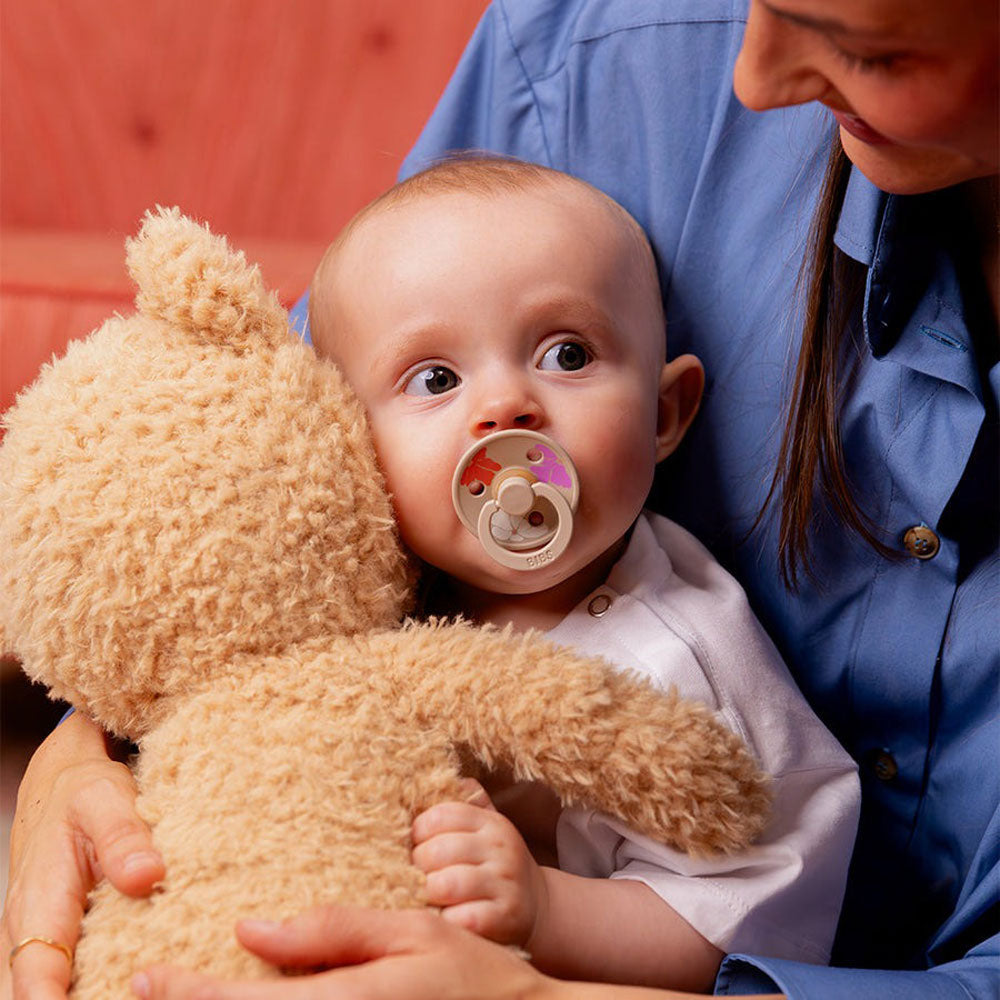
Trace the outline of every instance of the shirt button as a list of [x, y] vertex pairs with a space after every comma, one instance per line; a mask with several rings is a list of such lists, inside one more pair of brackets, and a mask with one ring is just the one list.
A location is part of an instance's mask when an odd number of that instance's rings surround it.
[[931, 559], [939, 552], [940, 542], [935, 532], [925, 525], [912, 526], [905, 532], [903, 540], [905, 547], [910, 555], [918, 559], [925, 560]]
[[610, 609], [612, 602], [611, 598], [605, 594], [600, 594], [591, 599], [588, 605], [588, 611], [591, 616], [597, 618], [602, 617]]
[[872, 765], [875, 776], [881, 781], [886, 782], [893, 780], [898, 775], [898, 766], [896, 760], [888, 750], [884, 749], [875, 753], [872, 760]]

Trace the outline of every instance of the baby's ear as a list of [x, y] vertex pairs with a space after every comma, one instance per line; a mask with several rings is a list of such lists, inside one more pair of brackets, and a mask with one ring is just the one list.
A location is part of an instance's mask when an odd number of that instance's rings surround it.
[[677, 448], [698, 411], [703, 393], [705, 379], [703, 365], [694, 355], [685, 354], [664, 365], [660, 372], [658, 416], [656, 444], [656, 462], [662, 461]]
[[288, 344], [289, 334], [287, 315], [274, 294], [266, 291], [257, 266], [249, 266], [243, 253], [232, 250], [225, 238], [212, 234], [208, 227], [183, 216], [179, 209], [158, 207], [146, 213], [138, 235], [126, 241], [126, 259], [129, 272], [138, 287], [136, 305], [139, 312], [162, 321], [180, 335], [187, 334], [204, 343], [229, 347], [238, 352]]

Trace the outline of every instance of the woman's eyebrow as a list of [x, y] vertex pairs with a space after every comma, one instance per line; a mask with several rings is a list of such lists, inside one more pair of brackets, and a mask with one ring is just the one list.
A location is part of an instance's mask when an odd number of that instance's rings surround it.
[[872, 28], [850, 25], [835, 18], [823, 17], [816, 17], [780, 8], [765, 0], [759, 0], [762, 6], [774, 16], [803, 27], [826, 34], [843, 35], [849, 35], [853, 37], [880, 38], [888, 34], [887, 30], [880, 28]]

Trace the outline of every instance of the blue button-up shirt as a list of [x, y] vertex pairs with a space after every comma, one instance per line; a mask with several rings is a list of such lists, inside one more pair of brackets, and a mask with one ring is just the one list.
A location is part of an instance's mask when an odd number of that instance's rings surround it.
[[[487, 12], [403, 173], [411, 173], [448, 150], [475, 148], [513, 154], [582, 176], [624, 204], [648, 231], [659, 258], [668, 320], [668, 351], [699, 354], [709, 379], [702, 410], [683, 447], [663, 468], [655, 496], [656, 507], [696, 533], [739, 578], [811, 703], [862, 767], [863, 813], [834, 959], [837, 970], [755, 956], [729, 956], [716, 988], [729, 993], [783, 990], [792, 998], [995, 998], [1000, 988], [1000, 808], [1000, 601], [998, 595], [996, 323], [983, 305], [976, 262], [966, 259], [957, 193], [904, 198], [884, 195], [855, 172], [851, 179], [837, 230], [836, 244], [868, 272], [856, 318], [841, 420], [847, 471], [865, 510], [899, 558], [887, 559], [819, 512], [809, 577], [793, 595], [779, 581], [773, 520], [747, 537], [771, 480], [802, 320], [800, 270], [833, 122], [818, 105], [751, 114], [731, 94], [732, 67], [746, 20], [743, 0], [498, 0]], [[941, 540], [938, 554], [926, 561], [911, 557], [901, 541], [909, 527], [929, 526]]]

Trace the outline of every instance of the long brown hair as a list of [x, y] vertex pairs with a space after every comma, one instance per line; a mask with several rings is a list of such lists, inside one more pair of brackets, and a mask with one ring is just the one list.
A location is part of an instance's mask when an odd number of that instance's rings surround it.
[[835, 133], [818, 206], [811, 226], [802, 278], [806, 292], [803, 331], [790, 402], [775, 468], [768, 492], [753, 527], [759, 526], [768, 508], [777, 498], [779, 514], [778, 543], [779, 568], [787, 589], [797, 590], [800, 567], [811, 577], [809, 558], [817, 497], [838, 520], [882, 554], [890, 557], [896, 553], [877, 536], [877, 527], [859, 505], [847, 476], [841, 439], [839, 414], [846, 367], [843, 361], [851, 346], [845, 342], [848, 323], [863, 290], [864, 269], [835, 246], [833, 239], [852, 166]]

